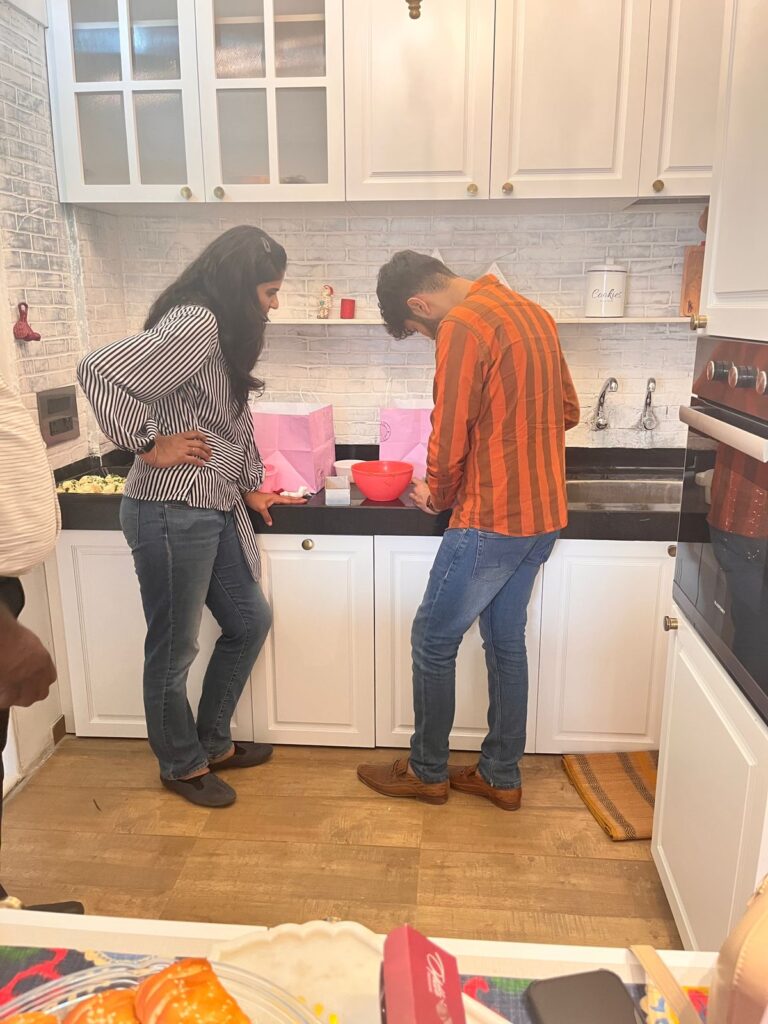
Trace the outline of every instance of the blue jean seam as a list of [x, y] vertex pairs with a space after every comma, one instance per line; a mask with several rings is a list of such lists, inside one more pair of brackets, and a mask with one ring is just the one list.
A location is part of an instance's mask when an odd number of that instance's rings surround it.
[[[233, 680], [237, 669], [242, 661], [243, 652], [250, 639], [250, 630], [249, 632], [247, 621], [237, 603], [229, 592], [220, 578], [214, 570], [212, 577], [219, 585], [224, 594], [228, 599], [246, 627], [244, 639], [239, 652], [237, 661], [233, 668], [228, 682], [226, 688], [222, 694], [219, 706], [214, 722], [214, 729], [217, 729], [223, 715], [224, 710], [224, 706], [231, 693]], [[219, 755], [209, 755], [214, 757]]]
[[[497, 721], [502, 721], [501, 692], [498, 659], [493, 637], [492, 615], [488, 614], [488, 640], [489, 650], [493, 664], [493, 669], [495, 674], [494, 699], [496, 706]], [[491, 758], [490, 763], [490, 778], [484, 780], [494, 787], [493, 762]]]
[[[434, 611], [435, 606], [462, 551], [467, 542], [469, 535], [469, 531], [465, 530], [459, 540], [448, 567], [439, 582], [438, 587], [432, 599], [427, 619], [425, 623], [425, 630], [429, 627]], [[424, 703], [424, 694], [423, 677], [424, 673], [418, 673], [422, 686], [420, 695], [422, 707]], [[423, 762], [424, 753], [423, 744], [423, 734], [421, 740], [420, 758]]]

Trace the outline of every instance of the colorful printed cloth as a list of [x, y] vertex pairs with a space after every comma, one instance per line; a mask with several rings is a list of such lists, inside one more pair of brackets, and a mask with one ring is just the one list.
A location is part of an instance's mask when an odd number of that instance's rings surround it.
[[[0, 1009], [11, 1000], [43, 984], [92, 967], [154, 959], [142, 955], [114, 954], [95, 951], [78, 952], [74, 950], [0, 946]], [[525, 1000], [525, 992], [532, 979], [465, 976], [462, 980], [464, 992], [498, 1014], [504, 1020], [520, 1024], [533, 1024]], [[666, 1009], [663, 998], [652, 991], [649, 1007], [644, 985], [627, 985], [629, 992], [647, 1014], [649, 1024], [677, 1024], [677, 1018]], [[704, 1022], [707, 993], [705, 989], [689, 989], [688, 994]]]

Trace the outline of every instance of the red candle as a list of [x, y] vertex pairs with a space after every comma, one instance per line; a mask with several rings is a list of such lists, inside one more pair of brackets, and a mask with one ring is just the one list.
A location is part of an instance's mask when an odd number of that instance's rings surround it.
[[340, 318], [345, 319], [353, 319], [355, 315], [355, 300], [348, 298], [342, 298], [340, 302]]

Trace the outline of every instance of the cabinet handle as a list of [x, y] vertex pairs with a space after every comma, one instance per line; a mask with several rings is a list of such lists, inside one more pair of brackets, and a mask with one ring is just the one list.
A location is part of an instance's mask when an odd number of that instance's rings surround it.
[[655, 193], [659, 193], [663, 191], [665, 187], [665, 182], [661, 179], [657, 179], [652, 183], [652, 187]]
[[708, 317], [703, 314], [693, 314], [690, 319], [690, 330], [694, 331], [705, 328], [708, 322]]
[[474, 183], [470, 183], [467, 187], [466, 192], [471, 195], [475, 196], [479, 193], [479, 189], [478, 185]]
[[514, 187], [513, 183], [507, 180], [502, 186], [502, 192], [506, 195], [512, 194]]
[[315, 542], [311, 539], [308, 538], [302, 541], [302, 545], [303, 550], [308, 551], [312, 550], [315, 546]]
[[670, 557], [676, 557], [677, 551], [677, 544], [672, 544], [667, 547], [667, 552]]
[[213, 194], [215, 198], [219, 199], [223, 199], [225, 196], [225, 191], [222, 186], [218, 186], [213, 189]]
[[191, 189], [187, 184], [180, 189], [180, 194], [182, 198], [186, 200], [190, 200], [193, 194]]
[[679, 626], [678, 619], [672, 616], [664, 616], [663, 623], [663, 627], [666, 632], [678, 630]]

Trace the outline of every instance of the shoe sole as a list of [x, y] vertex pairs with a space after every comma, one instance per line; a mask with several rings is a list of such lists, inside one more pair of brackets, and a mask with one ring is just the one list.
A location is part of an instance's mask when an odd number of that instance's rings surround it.
[[466, 789], [451, 782], [449, 787], [457, 791], [483, 798], [488, 800], [501, 809], [507, 811], [516, 811], [520, 809], [522, 801], [513, 806], [499, 800], [491, 794], [482, 792], [475, 789], [467, 788]]
[[442, 796], [433, 796], [409, 792], [395, 793], [390, 792], [366, 779], [358, 773], [358, 779], [369, 788], [381, 795], [387, 796], [394, 799], [405, 798], [415, 799], [428, 804], [437, 805], [445, 804], [448, 800], [449, 794]]

